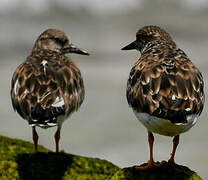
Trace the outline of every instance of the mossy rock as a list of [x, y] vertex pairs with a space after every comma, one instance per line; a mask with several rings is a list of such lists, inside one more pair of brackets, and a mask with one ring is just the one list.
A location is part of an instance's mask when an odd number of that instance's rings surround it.
[[[202, 180], [195, 172], [191, 170], [187, 167], [171, 163], [167, 162], [163, 162], [165, 163], [161, 166], [155, 169], [149, 170], [136, 170], [135, 166], [133, 167], [124, 168], [117, 171], [109, 180], [154, 180]], [[143, 164], [140, 166], [145, 166], [146, 164], [147, 163]]]
[[196, 173], [192, 171], [187, 167], [169, 163], [166, 163], [161, 167], [151, 171], [136, 171], [134, 167], [123, 168], [123, 170], [110, 162], [96, 158], [83, 157], [78, 155], [74, 155], [63, 152], [57, 153], [52, 152], [42, 146], [38, 146], [38, 153], [34, 153], [33, 147], [32, 143], [20, 140], [8, 138], [9, 137], [0, 136], [0, 180], [34, 180], [44, 179], [51, 180], [168, 180], [202, 180]]
[[6, 137], [0, 135], [0, 180], [13, 180], [17, 179], [24, 180], [44, 180], [66, 180], [70, 179], [75, 180], [102, 180], [116, 172], [119, 168], [108, 161], [95, 158], [84, 157], [76, 155], [68, 154], [63, 152], [55, 153], [41, 146], [38, 147], [38, 153], [34, 153], [33, 147], [32, 143]]

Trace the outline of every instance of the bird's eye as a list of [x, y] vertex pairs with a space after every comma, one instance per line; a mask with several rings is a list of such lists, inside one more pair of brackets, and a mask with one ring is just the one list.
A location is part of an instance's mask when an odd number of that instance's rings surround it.
[[64, 39], [63, 42], [63, 44], [66, 44], [67, 43], [67, 39]]
[[138, 38], [136, 39], [141, 39], [148, 40], [152, 39], [154, 36], [153, 35], [149, 35], [139, 34], [135, 36]]
[[67, 39], [61, 39], [56, 37], [54, 38], [56, 42], [57, 43], [63, 46], [64, 45], [67, 43]]
[[54, 39], [56, 42], [57, 43], [62, 45], [63, 44], [64, 44], [62, 39], [55, 37]]

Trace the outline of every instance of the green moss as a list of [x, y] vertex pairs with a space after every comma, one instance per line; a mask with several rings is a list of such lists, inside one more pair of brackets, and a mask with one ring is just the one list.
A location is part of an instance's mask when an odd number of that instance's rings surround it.
[[[151, 180], [202, 180], [195, 172], [184, 166], [179, 165], [166, 162], [162, 166], [156, 169], [145, 171], [139, 171], [135, 169], [135, 166], [118, 170], [109, 180], [148, 180], [146, 179]], [[140, 166], [143, 166], [147, 164], [144, 164]]]
[[151, 171], [136, 171], [134, 167], [124, 168], [122, 169], [105, 160], [95, 158], [91, 158], [74, 155], [62, 152], [58, 153], [51, 152], [51, 151], [41, 146], [38, 147], [39, 153], [34, 153], [33, 147], [32, 143], [6, 137], [0, 135], [0, 180], [34, 180], [44, 179], [51, 180], [138, 180], [168, 180], [174, 180], [178, 179], [183, 180], [202, 180], [196, 173], [192, 171], [187, 167], [169, 163], [166, 163], [161, 167]]
[[33, 147], [32, 143], [6, 137], [0, 135], [0, 180], [13, 180], [17, 179], [26, 180], [30, 180], [34, 179], [36, 180], [40, 179], [59, 180], [63, 179], [64, 180], [72, 179], [75, 180], [102, 180], [116, 172], [119, 168], [108, 161], [95, 158], [84, 157], [76, 155], [68, 154], [63, 152], [55, 153], [41, 146], [38, 147], [38, 153], [34, 153]]

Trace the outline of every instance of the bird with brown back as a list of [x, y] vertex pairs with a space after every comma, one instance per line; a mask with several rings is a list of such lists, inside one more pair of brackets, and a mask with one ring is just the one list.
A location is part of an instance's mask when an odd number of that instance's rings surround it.
[[59, 152], [59, 144], [61, 127], [64, 120], [70, 116], [73, 112], [78, 110], [84, 99], [85, 93], [83, 81], [80, 71], [74, 63], [66, 54], [73, 53], [84, 55], [90, 55], [85, 51], [80, 49], [73, 45], [65, 33], [56, 29], [48, 29], [41, 34], [36, 41], [31, 53], [23, 63], [18, 66], [13, 75], [11, 85], [11, 97], [14, 110], [18, 112], [23, 119], [27, 120], [32, 129], [32, 133], [35, 151], [37, 151], [38, 139], [38, 135], [36, 130], [36, 126], [45, 128], [57, 126], [57, 130], [55, 134], [56, 152]]
[[150, 159], [148, 162], [147, 166], [137, 167], [138, 170], [147, 170], [162, 165], [162, 163], [158, 165], [154, 163], [153, 154], [153, 146], [154, 138], [153, 133], [155, 133], [167, 136], [173, 137], [173, 148], [169, 162], [175, 163], [175, 154], [179, 141], [179, 135], [187, 131], [194, 126], [203, 109], [204, 101], [204, 85], [203, 78], [198, 68], [193, 64], [185, 53], [176, 44], [168, 33], [158, 26], [145, 26], [138, 31], [136, 35], [136, 40], [123, 48], [121, 50], [128, 50], [135, 49], [141, 52], [141, 56], [131, 69], [127, 84], [126, 94], [128, 103], [139, 120], [147, 128], [150, 153]]

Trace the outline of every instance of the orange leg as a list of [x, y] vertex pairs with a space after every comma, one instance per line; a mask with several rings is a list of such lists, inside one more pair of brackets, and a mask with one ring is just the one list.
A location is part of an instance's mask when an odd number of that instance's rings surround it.
[[39, 138], [35, 128], [35, 126], [32, 127], [32, 131], [34, 146], [35, 152], [37, 152], [38, 141], [38, 137]]
[[153, 135], [151, 132], [148, 132], [148, 138], [150, 153], [150, 159], [148, 163], [149, 166], [154, 166], [153, 151], [154, 136]]
[[163, 160], [160, 164], [155, 164], [153, 156], [153, 151], [154, 137], [152, 133], [148, 131], [148, 138], [150, 153], [150, 160], [149, 160], [147, 165], [145, 166], [136, 167], [136, 170], [148, 170], [156, 168], [161, 166], [165, 163], [164, 162]]
[[156, 164], [154, 163], [153, 154], [153, 149], [154, 137], [152, 133], [150, 132], [148, 132], [148, 138], [150, 153], [150, 160], [149, 160], [147, 165], [145, 166], [136, 167], [137, 170], [145, 170], [152, 169], [156, 167]]
[[56, 132], [54, 136], [56, 145], [56, 152], [59, 152], [59, 147], [60, 133], [60, 128], [58, 127]]
[[170, 159], [169, 158], [169, 162], [175, 163], [174, 157], [175, 159], [175, 154], [177, 147], [179, 143], [179, 135], [178, 135], [174, 137], [173, 142], [173, 148]]

